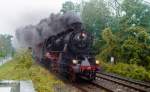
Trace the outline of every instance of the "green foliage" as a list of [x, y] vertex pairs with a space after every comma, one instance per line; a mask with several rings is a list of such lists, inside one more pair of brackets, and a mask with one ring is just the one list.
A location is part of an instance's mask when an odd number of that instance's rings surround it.
[[[98, 56], [104, 61], [110, 61], [110, 57], [112, 56], [115, 57], [115, 63], [120, 62], [122, 62], [132, 64], [136, 64], [144, 66], [147, 69], [149, 69], [150, 63], [149, 59], [150, 51], [150, 44], [148, 43], [150, 39], [149, 40], [150, 36], [148, 33], [144, 28], [140, 27], [131, 27], [123, 32], [125, 33], [123, 34], [127, 34], [122, 36], [121, 35], [120, 39], [119, 39], [115, 36], [118, 34], [112, 34], [110, 28], [106, 28], [102, 33], [102, 37], [103, 39], [106, 43], [103, 45], [102, 50]], [[121, 39], [123, 39], [124, 40], [119, 40]]]
[[17, 53], [13, 59], [9, 62], [5, 64], [2, 66], [0, 66], [0, 80], [32, 80], [34, 84], [34, 86], [37, 92], [54, 92], [54, 85], [58, 84], [63, 86], [63, 83], [56, 78], [57, 77], [51, 74], [51, 73], [35, 63], [36, 62], [32, 61], [31, 54], [30, 52], [23, 50], [21, 50], [21, 51]]
[[148, 39], [149, 41], [149, 35], [146, 31], [142, 31], [138, 33], [138, 39], [142, 42], [146, 43], [147, 41]]
[[114, 46], [116, 42], [116, 38], [115, 37], [112, 33], [111, 29], [109, 28], [107, 28], [103, 30], [102, 35], [103, 40], [105, 41], [107, 45], [112, 46]]
[[120, 46], [119, 41], [116, 37], [112, 32], [110, 28], [107, 28], [103, 30], [102, 35], [103, 40], [106, 42], [104, 45], [102, 50], [99, 56], [104, 60], [102, 61], [109, 61], [111, 56], [115, 57], [116, 60], [119, 61], [119, 57], [120, 59], [122, 54]]
[[12, 47], [11, 40], [12, 36], [10, 35], [0, 35], [0, 57], [5, 57], [7, 55], [12, 53]]
[[149, 27], [150, 25], [150, 17], [148, 17], [150, 13], [150, 6], [146, 4], [143, 3], [143, 0], [124, 0], [121, 6], [122, 8], [122, 12], [123, 10], [126, 14], [124, 17], [127, 19], [125, 20], [128, 26], [131, 26], [133, 24], [144, 27]]
[[104, 69], [108, 72], [112, 72], [126, 77], [136, 79], [145, 81], [149, 81], [150, 79], [150, 71], [147, 71], [144, 67], [135, 65], [136, 64], [129, 64], [119, 63], [115, 65], [107, 64], [103, 64]]
[[[130, 62], [130, 61], [133, 61], [133, 60], [130, 60], [134, 58], [134, 60], [138, 59], [139, 57], [138, 55], [143, 50], [140, 47], [138, 43], [134, 38], [128, 38], [127, 40], [124, 41], [123, 45], [122, 45], [122, 51], [123, 51], [127, 63], [133, 63], [133, 62]], [[137, 58], [135, 59], [135, 58]], [[128, 62], [129, 61], [129, 62]], [[136, 63], [136, 62], [135, 63]]]
[[61, 11], [62, 12], [64, 13], [69, 11], [78, 12], [80, 11], [80, 4], [76, 4], [70, 1], [65, 1], [67, 2], [63, 3]]
[[[149, 56], [150, 52], [149, 43], [148, 43], [150, 35], [148, 33], [144, 28], [140, 27], [131, 27], [133, 28], [129, 28], [128, 32], [127, 30], [128, 36], [123, 43], [122, 47], [124, 55], [124, 60], [126, 60], [126, 62], [131, 63], [135, 62], [133, 63], [137, 64], [142, 65], [146, 67], [148, 69], [149, 64], [148, 62], [150, 62], [150, 61], [147, 61], [149, 60], [145, 58], [148, 56]], [[131, 61], [133, 62], [130, 62]]]
[[81, 16], [83, 21], [85, 25], [85, 28], [90, 32], [96, 33], [94, 34], [97, 36], [99, 36], [100, 31], [104, 29], [106, 25], [107, 19], [109, 15], [109, 11], [105, 4], [103, 0], [91, 0], [88, 2], [83, 2], [82, 7]]

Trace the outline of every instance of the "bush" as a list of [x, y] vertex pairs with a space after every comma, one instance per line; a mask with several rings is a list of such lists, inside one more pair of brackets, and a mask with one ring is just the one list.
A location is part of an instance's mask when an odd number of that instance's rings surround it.
[[32, 80], [36, 91], [39, 92], [54, 92], [53, 89], [54, 91], [54, 87], [57, 83], [59, 85], [60, 83], [63, 87], [63, 85], [62, 81], [58, 80], [58, 78], [50, 73], [49, 71], [44, 68], [43, 68], [32, 61], [31, 54], [30, 52], [23, 50], [21, 50], [21, 51], [17, 53], [11, 61], [7, 63], [2, 66], [0, 66], [0, 80]]
[[140, 80], [146, 81], [150, 81], [150, 71], [146, 71], [146, 69], [144, 67], [135, 65], [136, 64], [129, 64], [119, 63], [115, 65], [110, 64], [106, 64], [106, 63], [102, 65], [105, 71], [114, 73], [127, 77]]

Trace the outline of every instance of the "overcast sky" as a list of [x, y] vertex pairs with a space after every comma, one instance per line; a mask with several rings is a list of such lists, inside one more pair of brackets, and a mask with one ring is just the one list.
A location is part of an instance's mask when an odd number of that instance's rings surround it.
[[66, 0], [0, 0], [0, 34], [13, 34], [14, 36], [15, 30], [15, 29], [21, 26], [24, 26], [30, 24], [35, 24], [39, 22], [40, 20], [41, 19], [49, 16], [51, 12], [52, 13], [56, 13], [60, 11], [63, 2], [68, 1]]
[[[16, 28], [31, 24], [35, 24], [39, 22], [40, 20], [41, 19], [49, 16], [50, 13], [56, 13], [60, 11], [61, 7], [63, 2], [68, 1], [74, 1], [78, 2], [81, 0], [0, 0], [0, 34], [10, 34], [14, 35], [15, 31]], [[146, 0], [146, 1], [150, 1], [150, 0]]]

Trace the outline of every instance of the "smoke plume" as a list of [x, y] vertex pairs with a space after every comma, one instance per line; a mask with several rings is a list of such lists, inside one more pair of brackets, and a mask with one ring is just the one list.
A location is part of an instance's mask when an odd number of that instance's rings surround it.
[[26, 27], [22, 28], [18, 28], [16, 31], [16, 37], [18, 41], [21, 45], [23, 47], [30, 47], [35, 48], [36, 46], [37, 45], [43, 42], [44, 40], [53, 35], [55, 35], [61, 32], [66, 30], [71, 24], [79, 22], [80, 23], [81, 23], [81, 19], [74, 13], [70, 12], [68, 12], [64, 14], [52, 14], [47, 18], [43, 19], [36, 25], [27, 25]]

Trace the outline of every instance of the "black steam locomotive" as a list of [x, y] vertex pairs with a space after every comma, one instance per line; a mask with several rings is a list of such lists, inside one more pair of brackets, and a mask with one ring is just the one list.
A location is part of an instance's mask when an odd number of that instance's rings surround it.
[[70, 25], [67, 30], [64, 31], [59, 33], [56, 35], [51, 36], [47, 39], [46, 39], [44, 43], [38, 45], [37, 48], [42, 48], [42, 54], [41, 58], [38, 59], [43, 65], [51, 71], [57, 73], [62, 74], [60, 75], [66, 76], [72, 81], [76, 81], [79, 77], [81, 78], [85, 78], [89, 80], [94, 80], [96, 75], [96, 71], [98, 70], [98, 65], [99, 63], [100, 62], [95, 60], [95, 56], [92, 52], [91, 45], [92, 47], [93, 41], [93, 37], [90, 33], [85, 31], [83, 26], [82, 23], [78, 23], [78, 22]]

